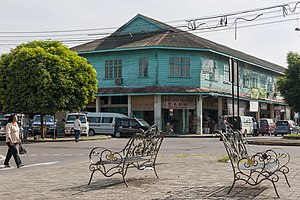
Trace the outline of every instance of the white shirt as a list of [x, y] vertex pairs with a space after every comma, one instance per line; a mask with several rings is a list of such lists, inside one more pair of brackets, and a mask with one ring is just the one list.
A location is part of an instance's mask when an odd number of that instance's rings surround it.
[[74, 130], [81, 130], [80, 127], [81, 127], [81, 123], [80, 119], [76, 119], [74, 122]]
[[6, 142], [10, 142], [11, 141], [12, 143], [16, 143], [20, 142], [20, 131], [19, 127], [17, 123], [13, 124], [14, 123], [8, 123], [6, 126]]

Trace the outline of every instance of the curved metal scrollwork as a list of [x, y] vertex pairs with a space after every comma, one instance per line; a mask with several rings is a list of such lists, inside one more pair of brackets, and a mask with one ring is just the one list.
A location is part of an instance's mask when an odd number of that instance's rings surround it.
[[280, 148], [276, 148], [268, 149], [264, 151], [256, 153], [250, 156], [247, 151], [247, 143], [240, 132], [241, 131], [233, 131], [229, 126], [226, 133], [222, 133], [220, 132], [225, 148], [230, 159], [234, 175], [234, 180], [232, 185], [228, 193], [231, 191], [236, 181], [240, 180], [245, 182], [250, 185], [255, 186], [266, 180], [272, 183], [277, 196], [279, 197], [276, 187], [275, 183], [279, 181], [282, 174], [290, 188], [290, 185], [287, 178], [287, 174], [289, 171], [288, 164], [290, 160], [289, 154], [284, 150]]
[[124, 183], [128, 186], [125, 180], [125, 176], [127, 172], [129, 166], [133, 166], [140, 170], [142, 170], [149, 167], [153, 169], [157, 178], [158, 176], [155, 167], [156, 158], [163, 140], [164, 134], [160, 131], [158, 131], [156, 125], [152, 125], [147, 131], [142, 131], [137, 133], [132, 136], [126, 145], [122, 150], [118, 152], [114, 152], [110, 150], [105, 148], [97, 147], [93, 148], [90, 153], [89, 158], [92, 163], [89, 168], [92, 172], [89, 183], [90, 184], [95, 171], [100, 171], [105, 177], [110, 177], [116, 174], [121, 174], [123, 178]]

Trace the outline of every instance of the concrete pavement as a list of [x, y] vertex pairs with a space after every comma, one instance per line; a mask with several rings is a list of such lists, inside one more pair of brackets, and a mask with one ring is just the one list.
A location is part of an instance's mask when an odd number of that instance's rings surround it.
[[[5, 175], [5, 171], [0, 171], [0, 188], [1, 192], [0, 199], [24, 199], [28, 200], [51, 199], [81, 199], [79, 200], [102, 199], [122, 200], [129, 199], [150, 199], [155, 200], [170, 199], [174, 199], [178, 200], [182, 199], [277, 199], [275, 192], [270, 183], [265, 182], [255, 187], [245, 185], [241, 182], [238, 182], [230, 194], [226, 194], [232, 184], [233, 176], [231, 167], [229, 163], [216, 162], [220, 157], [219, 155], [205, 154], [190, 154], [186, 151], [185, 154], [166, 154], [160, 153], [157, 160], [157, 171], [160, 178], [156, 178], [154, 172], [150, 170], [139, 171], [134, 168], [129, 168], [126, 178], [129, 188], [122, 181], [122, 177], [117, 175], [110, 178], [106, 178], [99, 173], [95, 173], [91, 185], [87, 185], [90, 174], [88, 167], [90, 163], [88, 159], [84, 162], [76, 163], [71, 163], [62, 167], [54, 165], [46, 168], [41, 167], [33, 171], [22, 171], [22, 168], [18, 169], [10, 169], [16, 172], [13, 174]], [[281, 199], [300, 199], [300, 192], [299, 188], [300, 176], [300, 157], [292, 157], [289, 164], [290, 172], [288, 176], [291, 185], [290, 189], [283, 178], [277, 184], [277, 188]]]

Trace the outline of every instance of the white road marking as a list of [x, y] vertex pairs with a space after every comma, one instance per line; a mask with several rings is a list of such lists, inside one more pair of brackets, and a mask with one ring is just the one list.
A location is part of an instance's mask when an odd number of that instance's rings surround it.
[[21, 168], [30, 167], [37, 166], [46, 165], [50, 165], [55, 164], [61, 162], [59, 161], [53, 161], [55, 162], [51, 162], [39, 163], [27, 165], [25, 165]]
[[0, 161], [5, 159], [6, 157], [2, 155], [0, 155]]
[[[35, 166], [50, 165], [55, 164], [61, 162], [59, 161], [56, 161], [52, 162], [39, 163], [27, 165], [22, 166], [22, 168], [34, 167]], [[12, 166], [9, 168], [4, 168], [4, 166], [3, 164], [0, 168], [0, 171], [14, 169], [17, 167]]]

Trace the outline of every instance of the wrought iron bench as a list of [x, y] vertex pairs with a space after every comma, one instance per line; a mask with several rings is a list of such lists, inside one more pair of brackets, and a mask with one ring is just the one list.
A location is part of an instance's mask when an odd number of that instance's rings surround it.
[[252, 150], [243, 137], [240, 131], [234, 131], [228, 126], [226, 133], [220, 132], [221, 137], [228, 155], [230, 159], [233, 171], [234, 177], [233, 183], [228, 193], [229, 194], [234, 186], [235, 182], [240, 180], [254, 187], [264, 181], [270, 181], [273, 186], [277, 196], [279, 198], [275, 183], [277, 183], [282, 175], [283, 175], [288, 186], [290, 186], [287, 176], [289, 169], [287, 165], [290, 161], [290, 157], [288, 153], [284, 150], [279, 148], [268, 149], [262, 152], [256, 152], [255, 151], [253, 155], [249, 155], [247, 149]]
[[109, 149], [98, 147], [93, 148], [89, 154], [89, 158], [92, 164], [91, 163], [88, 170], [92, 171], [88, 185], [91, 183], [94, 173], [97, 171], [101, 172], [105, 177], [111, 177], [116, 174], [120, 174], [122, 176], [123, 180], [127, 187], [129, 187], [125, 179], [126, 174], [129, 166], [133, 166], [140, 170], [149, 169], [153, 169], [155, 174], [157, 178], [159, 178], [156, 171], [156, 159], [161, 145], [164, 137], [164, 133], [157, 130], [157, 126], [153, 125], [146, 131], [142, 131], [133, 135], [129, 140], [126, 145], [121, 151], [115, 152]]

